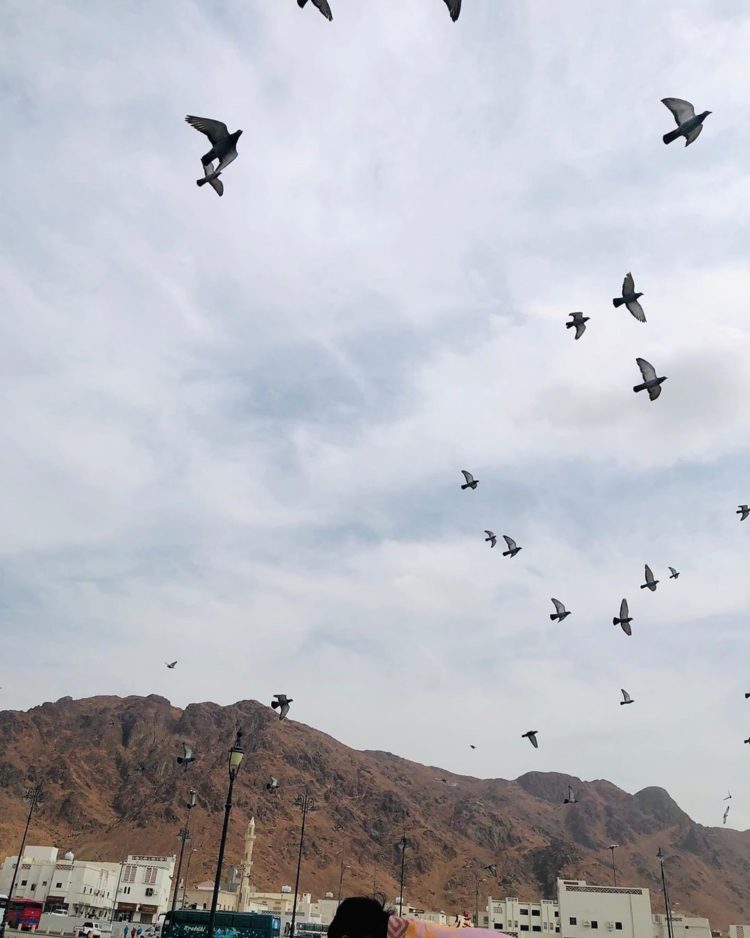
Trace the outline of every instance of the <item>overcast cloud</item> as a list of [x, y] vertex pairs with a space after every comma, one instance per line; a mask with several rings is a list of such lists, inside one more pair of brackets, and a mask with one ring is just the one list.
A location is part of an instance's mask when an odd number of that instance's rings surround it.
[[[439, 0], [336, 0], [334, 24], [288, 0], [95, 4], [8, 0], [0, 40], [0, 102], [5, 118], [0, 306], [3, 457], [0, 462], [1, 703], [19, 709], [66, 695], [159, 693], [177, 703], [294, 696], [293, 716], [356, 747], [385, 749], [457, 772], [509, 779], [535, 768], [610, 780], [628, 790], [660, 784], [699, 822], [719, 825], [727, 787], [735, 793], [730, 824], [750, 827], [748, 626], [750, 530], [733, 512], [750, 498], [750, 176], [750, 13], [740, 0], [468, 1], [456, 26]], [[186, 113], [218, 118], [244, 131], [223, 199], [195, 186], [206, 142], [182, 121]], [[713, 111], [697, 144], [664, 146], [660, 136], [673, 127], [661, 97], [680, 96]], [[644, 293], [645, 327], [610, 303], [629, 269]], [[669, 377], [658, 403], [632, 393], [640, 354]], [[483, 528], [511, 534], [525, 549], [511, 562], [483, 543]], [[623, 596], [630, 598], [635, 632], [630, 640], [610, 624]], [[587, 334], [576, 343], [563, 324], [573, 309], [591, 316]], [[549, 622], [553, 594], [575, 613], [561, 625]], [[646, 561], [662, 581], [655, 595], [639, 590]], [[476, 492], [459, 491], [463, 466], [482, 480]], [[519, 737], [529, 727], [541, 731], [538, 752]], [[636, 698], [634, 707], [618, 707], [620, 686]], [[667, 563], [683, 571], [679, 582], [668, 581]]]

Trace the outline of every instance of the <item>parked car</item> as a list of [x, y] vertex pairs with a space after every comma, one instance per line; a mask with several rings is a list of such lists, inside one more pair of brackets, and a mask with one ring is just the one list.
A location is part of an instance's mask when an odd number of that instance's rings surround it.
[[102, 938], [102, 931], [98, 923], [88, 920], [73, 930], [74, 938]]

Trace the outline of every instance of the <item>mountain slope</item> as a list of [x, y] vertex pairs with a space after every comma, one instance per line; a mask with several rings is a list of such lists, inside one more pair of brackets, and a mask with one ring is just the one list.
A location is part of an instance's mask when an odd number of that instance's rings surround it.
[[[390, 898], [398, 893], [399, 839], [407, 828], [406, 896], [410, 901], [450, 910], [473, 908], [474, 882], [471, 866], [497, 863], [502, 886], [486, 879], [482, 894], [552, 897], [557, 874], [605, 884], [611, 880], [609, 844], [617, 841], [618, 881], [651, 887], [654, 909], [660, 909], [657, 850], [660, 844], [667, 853], [671, 895], [677, 911], [708, 915], [716, 928], [750, 917], [750, 833], [702, 827], [694, 823], [661, 788], [648, 788], [631, 796], [605, 780], [588, 782], [555, 773], [528, 773], [515, 781], [470, 779], [413, 763], [386, 752], [354, 752], [319, 731], [291, 720], [281, 723], [270, 709], [252, 700], [225, 707], [203, 702], [180, 710], [159, 696], [119, 698], [64, 699], [23, 712], [0, 711], [0, 855], [16, 853], [24, 819], [23, 786], [33, 776], [44, 777], [45, 803], [34, 820], [28, 843], [51, 843], [84, 858], [117, 858], [128, 852], [176, 853], [184, 797], [191, 786], [198, 791], [198, 805], [191, 817], [194, 852], [189, 880], [212, 877], [227, 785], [226, 754], [238, 725], [243, 726], [246, 755], [235, 789], [235, 807], [228, 843], [226, 863], [240, 863], [246, 820], [254, 814], [258, 828], [252, 880], [263, 890], [294, 882], [300, 817], [293, 798], [308, 783], [316, 804], [309, 816], [301, 888], [318, 894], [337, 889], [341, 854], [347, 867], [344, 893], [381, 891]], [[174, 761], [184, 739], [193, 745], [198, 761], [185, 773]], [[263, 787], [271, 773], [279, 779], [282, 789], [270, 796]], [[569, 783], [576, 789], [579, 804], [561, 804]]]

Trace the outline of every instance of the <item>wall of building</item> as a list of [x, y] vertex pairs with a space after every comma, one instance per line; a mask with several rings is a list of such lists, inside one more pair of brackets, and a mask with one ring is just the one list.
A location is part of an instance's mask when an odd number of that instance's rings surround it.
[[653, 925], [649, 890], [635, 887], [589, 886], [585, 881], [574, 881], [558, 880], [558, 898], [560, 927], [562, 938], [653, 938]]
[[750, 938], [750, 924], [729, 925], [729, 938]]
[[486, 927], [495, 930], [517, 935], [536, 934], [547, 935], [559, 933], [559, 920], [557, 903], [551, 900], [544, 900], [538, 903], [522, 901], [515, 897], [508, 897], [504, 899], [495, 899], [489, 896], [485, 915], [480, 909], [480, 926], [486, 916]]
[[[672, 913], [671, 917], [672, 931], [672, 938], [711, 938], [711, 930], [708, 918], [686, 916]], [[669, 932], [666, 915], [662, 914], [653, 914], [653, 932], [654, 938], [669, 938]], [[750, 930], [747, 937], [750, 938]]]

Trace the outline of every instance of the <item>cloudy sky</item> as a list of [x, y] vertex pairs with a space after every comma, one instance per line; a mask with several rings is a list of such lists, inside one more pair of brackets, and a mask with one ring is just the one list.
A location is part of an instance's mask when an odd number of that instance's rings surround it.
[[[510, 779], [535, 768], [611, 780], [628, 790], [663, 785], [697, 821], [719, 824], [727, 787], [735, 792], [730, 823], [750, 828], [748, 627], [750, 530], [733, 512], [750, 498], [750, 197], [749, 10], [740, 0], [569, 0], [468, 0], [456, 26], [440, 0], [336, 0], [334, 24], [288, 0], [167, 0], [149, 5], [8, 0], [0, 42], [0, 100], [5, 118], [0, 305], [3, 457], [0, 461], [2, 706], [21, 709], [65, 695], [160, 693], [179, 705], [291, 694], [296, 717], [355, 747], [383, 749], [458, 772]], [[207, 141], [183, 122], [186, 113], [218, 118], [244, 131], [223, 199], [195, 186]], [[697, 144], [664, 146], [660, 137], [674, 126], [663, 96], [680, 96], [713, 111]], [[628, 269], [644, 294], [645, 326], [611, 304]], [[640, 355], [669, 378], [657, 403], [633, 393]], [[483, 528], [511, 534], [525, 549], [511, 561], [484, 544]], [[630, 640], [611, 624], [623, 596], [630, 598], [635, 632]], [[573, 309], [592, 317], [580, 343], [563, 326]], [[663, 581], [654, 595], [639, 589], [646, 561]], [[561, 626], [549, 621], [554, 595], [575, 613]], [[459, 490], [464, 466], [482, 481], [475, 492]], [[538, 752], [519, 737], [527, 728], [541, 731]], [[679, 582], [667, 580], [667, 563], [683, 571]], [[621, 686], [638, 702], [621, 709]]]

